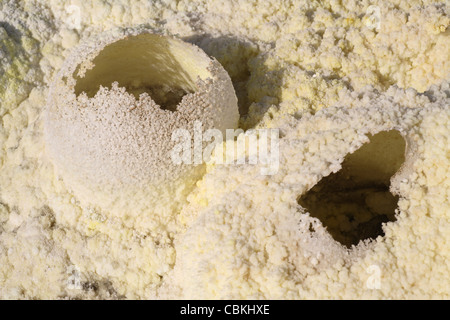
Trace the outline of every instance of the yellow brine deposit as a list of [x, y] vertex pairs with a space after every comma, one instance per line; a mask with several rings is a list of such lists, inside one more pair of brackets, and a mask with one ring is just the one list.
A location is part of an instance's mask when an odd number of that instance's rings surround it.
[[[185, 298], [189, 299], [422, 298], [450, 299], [450, 150], [450, 14], [446, 1], [309, 1], [305, 0], [149, 1], [80, 1], [2, 0], [0, 10], [0, 299], [64, 298], [99, 299]], [[177, 163], [169, 156], [174, 149], [194, 156], [193, 163]], [[190, 136], [185, 150], [172, 136], [179, 129]], [[267, 143], [263, 134], [277, 132], [277, 144]], [[213, 155], [197, 162], [194, 155], [208, 149]], [[231, 153], [243, 162], [222, 162]], [[268, 170], [268, 160], [275, 160], [277, 165]], [[236, 135], [230, 139], [225, 132], [232, 129]], [[212, 146], [204, 136], [217, 140]]]

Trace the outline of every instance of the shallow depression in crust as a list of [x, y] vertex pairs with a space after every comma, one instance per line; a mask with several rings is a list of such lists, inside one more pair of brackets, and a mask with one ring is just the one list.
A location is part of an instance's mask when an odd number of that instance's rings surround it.
[[79, 65], [73, 75], [76, 81], [75, 92], [77, 96], [84, 92], [90, 97], [94, 97], [101, 86], [111, 88], [113, 82], [117, 82], [119, 87], [123, 87], [137, 99], [141, 94], [146, 93], [163, 109], [174, 111], [185, 95], [196, 91], [196, 82], [198, 77], [203, 79], [210, 75], [205, 74], [205, 66], [202, 66], [195, 52], [191, 51], [185, 46], [181, 47], [179, 42], [167, 37], [155, 34], [143, 34], [135, 36], [131, 36], [108, 45], [92, 60], [93, 65], [92, 69], [83, 64]]
[[400, 168], [405, 160], [405, 151], [406, 145], [405, 141], [398, 131], [392, 130], [369, 136], [370, 141], [359, 149], [345, 158], [341, 170], [324, 178], [308, 192], [299, 199], [299, 204], [307, 210], [311, 216], [319, 219], [334, 239], [347, 247], [358, 244], [361, 240], [377, 238], [384, 235], [382, 224], [395, 220], [395, 209], [397, 208], [398, 196], [393, 195], [390, 191], [390, 179]]

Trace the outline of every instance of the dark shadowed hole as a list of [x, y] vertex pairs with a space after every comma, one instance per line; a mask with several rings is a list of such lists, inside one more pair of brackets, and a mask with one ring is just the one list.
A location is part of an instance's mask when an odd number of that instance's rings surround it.
[[311, 216], [320, 220], [334, 239], [347, 247], [358, 244], [361, 240], [374, 239], [385, 234], [382, 227], [384, 223], [395, 221], [395, 209], [397, 208], [398, 196], [394, 196], [390, 191], [390, 178], [399, 170], [405, 159], [404, 157], [406, 145], [405, 141], [398, 131], [393, 130], [369, 136], [370, 142], [364, 145], [359, 149], [345, 158], [340, 171], [323, 178], [320, 182], [299, 199], [299, 204], [307, 210]]

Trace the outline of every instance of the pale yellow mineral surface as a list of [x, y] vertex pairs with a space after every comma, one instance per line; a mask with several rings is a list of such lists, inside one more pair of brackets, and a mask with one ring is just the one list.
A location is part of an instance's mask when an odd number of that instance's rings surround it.
[[[101, 299], [163, 298], [212, 299], [398, 298], [450, 299], [450, 199], [450, 18], [448, 2], [409, 0], [338, 1], [282, 0], [172, 0], [166, 1], [2, 0], [0, 10], [0, 299], [62, 298]], [[241, 150], [236, 146], [245, 135], [218, 144], [210, 161], [194, 168], [162, 161], [159, 151], [171, 149], [168, 133], [184, 125], [189, 130], [197, 119], [216, 129], [279, 129], [279, 164], [273, 175], [262, 174], [264, 164], [221, 164], [218, 160], [231, 150], [237, 150], [237, 157], [248, 159], [255, 155], [252, 148]], [[205, 104], [192, 102], [198, 96]]]

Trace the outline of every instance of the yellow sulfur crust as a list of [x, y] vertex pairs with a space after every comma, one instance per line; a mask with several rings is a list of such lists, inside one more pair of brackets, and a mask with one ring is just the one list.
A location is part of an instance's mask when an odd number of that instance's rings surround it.
[[[450, 299], [450, 201], [450, 107], [449, 86], [450, 64], [449, 2], [428, 0], [319, 1], [301, 0], [192, 0], [168, 1], [124, 0], [98, 1], [72, 0], [2, 0], [0, 8], [0, 299], [54, 299], [58, 298], [111, 299], [181, 298], [194, 299], [391, 299]], [[115, 65], [128, 88], [121, 91], [111, 83], [116, 77], [107, 59], [94, 66], [96, 53], [75, 73], [72, 51], [90, 48], [77, 46], [112, 32], [122, 33], [130, 29], [154, 33], [179, 39], [168, 43], [185, 73], [169, 73], [171, 65], [156, 77], [167, 84], [182, 83], [181, 92], [193, 92], [198, 75], [202, 80], [212, 74], [205, 67], [211, 60], [205, 55], [197, 62], [182, 45], [190, 42], [222, 64], [235, 91], [240, 114], [239, 128], [280, 128], [280, 162], [277, 174], [261, 176], [261, 165], [218, 165], [213, 158], [222, 156], [219, 146], [210, 162], [185, 187], [169, 189], [163, 201], [154, 201], [161, 196], [139, 187], [126, 189], [123, 198], [111, 199], [101, 161], [91, 165], [91, 180], [102, 181], [95, 194], [88, 179], [71, 184], [67, 169], [58, 171], [57, 148], [50, 154], [44, 133], [47, 123], [43, 111], [61, 90], [48, 91], [55, 78], [64, 81], [60, 70], [72, 77], [73, 96], [64, 101], [95, 99], [87, 92], [100, 93], [94, 102], [106, 101], [111, 90], [124, 102], [136, 101], [142, 89], [128, 69]], [[330, 212], [312, 214], [320, 182], [346, 171], [365, 182], [376, 174], [365, 175], [368, 167], [376, 169], [385, 190], [372, 192], [373, 185], [354, 197], [365, 201], [362, 215], [346, 217]], [[350, 229], [375, 220], [368, 212], [392, 213], [392, 218], [379, 223], [379, 234], [354, 240]], [[114, 177], [131, 177], [130, 186], [146, 176], [134, 162]], [[346, 186], [329, 183], [327, 201], [354, 208], [351, 204], [338, 202]], [[113, 47], [104, 54], [117, 58], [126, 57], [127, 50]], [[151, 96], [164, 96], [167, 88], [161, 85], [149, 91]], [[68, 123], [63, 128], [75, 136], [81, 127]], [[223, 143], [228, 151], [237, 143], [230, 140]], [[69, 173], [77, 176], [78, 172], [71, 163]], [[389, 195], [396, 196], [394, 213]], [[240, 157], [249, 157], [251, 150], [243, 150]], [[186, 113], [191, 121], [202, 115]], [[371, 146], [368, 153], [358, 153], [365, 146]], [[142, 80], [154, 86], [151, 76]], [[237, 124], [237, 114], [228, 122]], [[109, 88], [98, 91], [100, 83]], [[216, 119], [228, 119], [225, 113]], [[105, 106], [103, 115], [110, 116]], [[150, 70], [157, 73], [162, 67]]]

